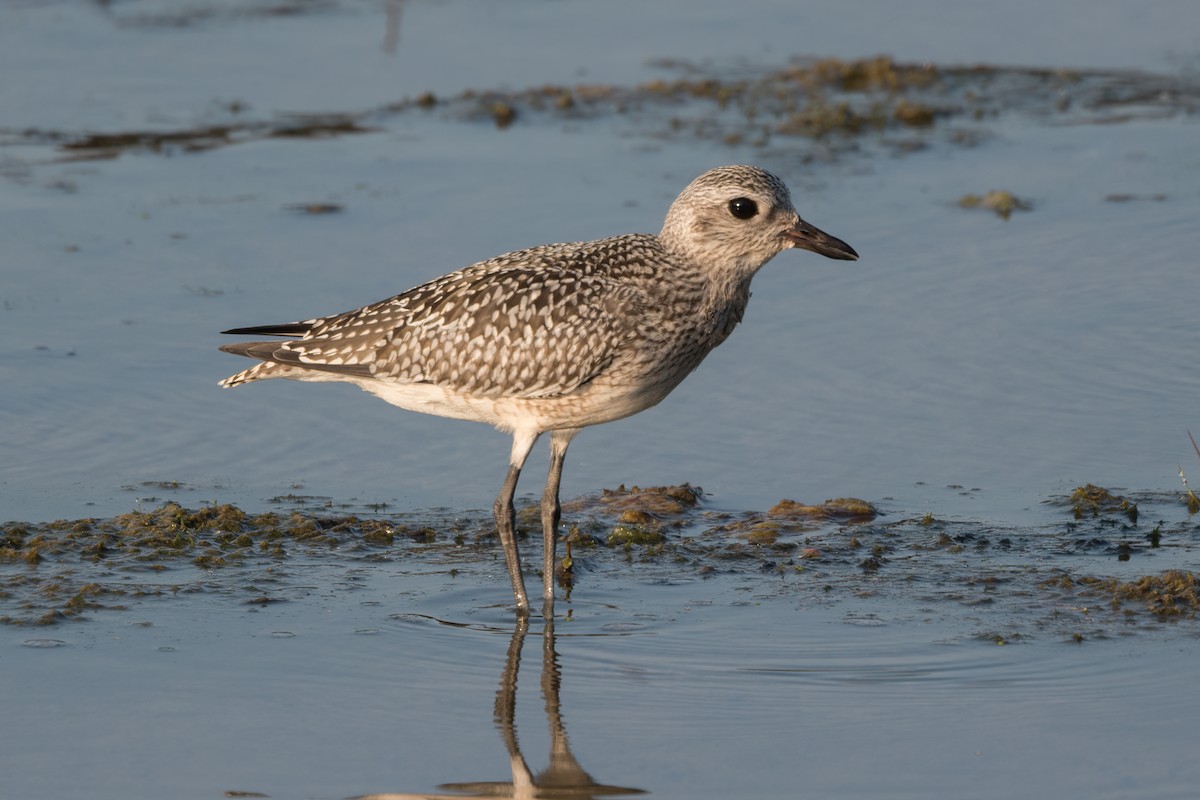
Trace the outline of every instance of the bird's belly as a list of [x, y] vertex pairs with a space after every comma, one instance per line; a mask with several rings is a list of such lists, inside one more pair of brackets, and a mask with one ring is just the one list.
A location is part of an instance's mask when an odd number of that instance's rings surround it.
[[517, 429], [543, 431], [590, 426], [629, 416], [657, 404], [669, 393], [673, 385], [643, 384], [628, 386], [593, 384], [572, 394], [544, 397], [483, 396], [465, 394], [446, 387], [425, 383], [412, 383], [373, 379], [352, 381], [366, 391], [400, 408], [440, 416], [482, 422], [510, 432]]

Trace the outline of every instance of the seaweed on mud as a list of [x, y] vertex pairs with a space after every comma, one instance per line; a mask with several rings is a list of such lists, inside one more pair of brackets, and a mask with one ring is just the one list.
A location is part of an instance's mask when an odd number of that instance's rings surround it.
[[[1062, 124], [1117, 123], [1150, 115], [1192, 114], [1200, 101], [1200, 84], [1188, 78], [1123, 71], [1076, 71], [980, 66], [943, 66], [903, 63], [885, 55], [862, 59], [797, 59], [780, 68], [760, 70], [716, 68], [673, 61], [659, 66], [677, 74], [632, 86], [575, 84], [546, 85], [520, 90], [472, 89], [444, 98], [427, 91], [371, 109], [253, 119], [246, 105], [236, 101], [219, 108], [220, 119], [177, 130], [72, 131], [0, 129], [0, 141], [58, 146], [61, 160], [116, 158], [130, 151], [164, 155], [197, 152], [269, 138], [319, 139], [381, 130], [392, 118], [411, 113], [433, 113], [469, 123], [488, 122], [498, 129], [520, 128], [520, 122], [569, 122], [574, 126], [590, 120], [622, 119], [649, 136], [688, 136], [738, 147], [766, 147], [781, 138], [788, 148], [827, 158], [852, 154], [867, 136], [900, 154], [921, 149], [931, 132], [943, 131], [946, 143], [967, 147], [986, 137], [988, 121], [1008, 112], [1051, 118]], [[979, 200], [1004, 216], [1023, 207], [1016, 198], [1004, 206]]]
[[1074, 490], [1070, 497], [1073, 512], [1076, 519], [1081, 519], [1087, 516], [1098, 517], [1104, 513], [1120, 513], [1136, 524], [1138, 520], [1138, 504], [1109, 490], [1089, 483]]
[[[875, 504], [848, 497], [812, 504], [785, 499], [764, 511], [732, 511], [709, 507], [700, 488], [685, 484], [651, 487], [624, 486], [568, 501], [563, 507], [565, 553], [555, 571], [566, 590], [597, 571], [633, 572], [652, 580], [700, 580], [733, 573], [754, 584], [759, 597], [801, 598], [801, 603], [832, 604], [873, 597], [889, 609], [919, 605], [936, 614], [968, 613], [982, 640], [1012, 643], [1048, 633], [1082, 643], [1150, 621], [1195, 619], [1197, 610], [1197, 578], [1185, 568], [1198, 543], [1178, 497], [1151, 495], [1125, 496], [1088, 484], [1068, 496], [1047, 501], [1062, 518], [1042, 526], [1016, 528], [924, 515], [890, 520]], [[256, 514], [223, 503], [192, 509], [170, 502], [108, 519], [61, 520], [49, 523], [12, 522], [0, 526], [0, 621], [12, 624], [53, 624], [118, 609], [149, 598], [203, 591], [229, 594], [238, 602], [262, 603], [285, 599], [292, 581], [281, 566], [296, 558], [309, 565], [413, 558], [457, 574], [474, 564], [491, 570], [497, 557], [491, 518], [485, 514], [358, 515], [304, 507]], [[529, 502], [518, 513], [518, 533], [540, 539], [540, 508]], [[1148, 531], [1138, 528], [1139, 517], [1164, 515]], [[1135, 570], [1152, 552], [1156, 571]]]
[[0, 622], [15, 624], [47, 624], [79, 616], [83, 611], [103, 607], [96, 598], [127, 592], [123, 585], [85, 578], [91, 564], [94, 571], [130, 574], [198, 568], [202, 570], [218, 569], [260, 558], [276, 560], [288, 557], [284, 545], [331, 548], [352, 545], [359, 548], [391, 548], [398, 533], [427, 541], [431, 529], [425, 527], [394, 526], [379, 520], [353, 517], [319, 519], [296, 512], [252, 515], [228, 503], [189, 510], [172, 501], [150, 511], [133, 511], [108, 519], [61, 520], [42, 524], [9, 523], [0, 528], [0, 565], [25, 565], [23, 572], [0, 572], [0, 598], [20, 613], [0, 613]]
[[1132, 580], [1123, 580], [1112, 577], [1080, 576], [1074, 578], [1065, 573], [1042, 582], [1042, 586], [1050, 589], [1070, 591], [1079, 596], [1105, 599], [1114, 612], [1122, 610], [1127, 602], [1139, 603], [1142, 609], [1159, 618], [1195, 617], [1200, 610], [1200, 576], [1189, 570], [1170, 569], [1156, 575], [1145, 575]]

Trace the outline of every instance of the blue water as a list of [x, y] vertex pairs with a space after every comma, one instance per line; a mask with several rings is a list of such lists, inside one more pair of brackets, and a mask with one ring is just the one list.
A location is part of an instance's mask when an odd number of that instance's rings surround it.
[[[688, 73], [680, 59], [723, 75], [779, 68], [795, 57], [892, 55], [903, 61], [1162, 72], [1195, 92], [1200, 6], [1187, 2], [891, 4], [510, 2], [124, 3], [14, 2], [0, 8], [0, 520], [107, 516], [168, 498], [268, 508], [276, 495], [305, 494], [356, 507], [487, 509], [498, 490], [510, 443], [484, 426], [400, 412], [349, 387], [273, 382], [225, 392], [215, 384], [245, 364], [216, 350], [219, 330], [350, 309], [488, 256], [533, 244], [657, 230], [668, 203], [691, 178], [716, 164], [755, 161], [784, 176], [804, 217], [853, 244], [863, 258], [852, 265], [786, 252], [759, 274], [744, 325], [658, 409], [581, 435], [566, 466], [564, 496], [616, 485], [694, 482], [714, 509], [763, 509], [785, 497], [813, 502], [847, 494], [880, 503], [893, 519], [933, 514], [983, 525], [1061, 526], [1063, 511], [1041, 503], [1086, 482], [1165, 494], [1181, 491], [1177, 468], [1200, 475], [1186, 430], [1199, 431], [1195, 320], [1200, 172], [1195, 104], [1073, 123], [1020, 109], [953, 125], [986, 133], [974, 146], [949, 145], [938, 129], [907, 156], [877, 137], [833, 160], [779, 136], [763, 149], [672, 133], [664, 108], [582, 121], [527, 114], [506, 130], [452, 112], [386, 114], [402, 97], [559, 84], [633, 85]], [[1191, 797], [1200, 778], [1192, 740], [1195, 620], [1076, 645], [1055, 632], [1004, 648], [975, 637], [990, 624], [912, 597], [857, 595], [824, 605], [730, 577], [674, 582], [629, 578], [614, 570], [593, 575], [556, 631], [563, 717], [577, 761], [599, 782], [670, 796], [986, 797]], [[434, 791], [439, 784], [513, 780], [492, 708], [513, 639], [501, 564], [339, 563], [289, 563], [290, 601], [260, 608], [216, 587], [44, 629], [0, 627], [0, 797], [213, 797], [232, 790], [298, 798]], [[202, 152], [141, 150], [98, 161], [66, 159], [58, 140], [97, 132], [164, 131], [339, 111], [365, 114], [368, 133], [318, 139], [268, 138]], [[535, 772], [548, 762], [539, 622], [525, 640], [516, 719], [524, 755]], [[962, 195], [1006, 188], [1034, 205], [1008, 220], [956, 206]], [[536, 494], [546, 463], [539, 451], [521, 488]], [[291, 205], [340, 203], [338, 214], [301, 215]]]
[[[583, 434], [566, 468], [567, 495], [608, 485], [691, 480], [730, 508], [764, 507], [783, 497], [898, 496], [936, 507], [914, 484], [980, 486], [996, 501], [980, 511], [1001, 516], [1086, 481], [1160, 490], [1178, 487], [1176, 465], [1189, 463], [1197, 379], [1186, 364], [1198, 275], [1191, 267], [1197, 197], [1194, 115], [1183, 113], [1106, 125], [1044, 125], [1019, 112], [994, 120], [979, 146], [802, 164], [785, 139], [766, 150], [661, 135], [655, 123], [622, 118], [576, 123], [529, 117], [505, 132], [446, 113], [378, 117], [374, 133], [317, 140], [270, 139], [196, 154], [133, 152], [112, 160], [67, 161], [21, 132], [175, 130], [293, 112], [368, 111], [422, 91], [641, 80], [667, 75], [652, 59], [683, 57], [708, 65], [748, 61], [731, 42], [763, 39], [753, 61], [778, 66], [797, 53], [849, 57], [889, 51], [902, 58], [1177, 70], [1196, 56], [1185, 44], [1190, 5], [1087, 14], [1089, 29], [1033, 50], [1048, 32], [1083, 23], [1066, 6], [1040, 10], [1041, 26], [1026, 26], [1025, 8], [977, 5], [938, 18], [944, 33], [922, 33], [911, 14], [889, 26], [853, 24], [845, 10], [773, 6], [630, 6], [626, 16], [588, 3], [520, 4], [466, 21], [468, 4], [403, 4], [395, 54], [383, 50], [386, 16], [380, 4], [346, 4], [290, 17], [244, 13], [271, 5], [127, 3], [102, 8], [62, 3], [7, 6], [0, 27], [2, 58], [18, 60], [0, 90], [6, 112], [3, 205], [7, 280], [3, 288], [4, 378], [0, 517], [39, 519], [117, 513], [160, 493], [142, 483], [181, 482], [184, 501], [233, 500], [249, 506], [289, 492], [410, 507], [487, 507], [498, 486], [509, 443], [481, 426], [402, 413], [344, 386], [262, 385], [220, 392], [214, 383], [243, 365], [216, 350], [219, 329], [347, 310], [479, 259], [535, 243], [657, 229], [669, 200], [695, 175], [717, 163], [756, 160], [786, 176], [804, 216], [851, 242], [864, 257], [852, 266], [787, 252], [760, 274], [745, 324], [672, 398], [650, 413]], [[959, 196], [1004, 187], [1036, 205], [1008, 222], [954, 207]], [[344, 213], [312, 217], [287, 209], [309, 202], [340, 202]], [[1162, 201], [1105, 202], [1109, 194], [1165, 195]], [[555, 38], [573, 24], [589, 31], [588, 44]]]
[[[713, 581], [648, 586], [610, 576], [572, 605], [576, 616], [555, 626], [561, 720], [576, 761], [599, 783], [641, 789], [660, 797], [835, 795], [847, 797], [1011, 797], [1013, 792], [1098, 797], [1190, 798], [1200, 774], [1189, 737], [1197, 640], [1166, 631], [1080, 645], [1046, 640], [1006, 646], [945, 638], [956, 625], [903, 619], [867, 599], [826, 606], [801, 605]], [[377, 566], [348, 582], [327, 570], [309, 594], [258, 609], [199, 595], [183, 602], [156, 601], [132, 612], [45, 631], [3, 629], [0, 660], [10, 685], [2, 734], [6, 790], [16, 797], [220, 796], [224, 791], [254, 791], [285, 798], [342, 797], [373, 793], [431, 793], [438, 784], [513, 780], [504, 745], [492, 719], [514, 625], [506, 609], [475, 606], [476, 585], [450, 588], [451, 578]], [[551, 762], [542, 660], [541, 621], [530, 626], [517, 683], [515, 724], [520, 752], [535, 773]], [[447, 616], [462, 628], [439, 624], [432, 615]]]

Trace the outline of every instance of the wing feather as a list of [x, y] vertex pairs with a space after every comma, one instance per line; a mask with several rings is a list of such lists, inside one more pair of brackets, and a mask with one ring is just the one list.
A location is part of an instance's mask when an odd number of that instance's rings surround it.
[[499, 257], [441, 277], [399, 295], [343, 314], [304, 322], [237, 330], [243, 332], [301, 337], [285, 342], [230, 345], [221, 349], [293, 367], [404, 382], [427, 382], [476, 396], [540, 397], [567, 394], [587, 384], [610, 365], [640, 316], [640, 297], [615, 268], [635, 261], [639, 252], [627, 240], [644, 247], [653, 244], [651, 237], [634, 236], [596, 242], [544, 246]]

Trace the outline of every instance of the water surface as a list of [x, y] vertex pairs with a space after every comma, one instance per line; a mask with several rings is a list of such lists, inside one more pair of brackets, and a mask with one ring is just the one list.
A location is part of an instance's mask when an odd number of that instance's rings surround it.
[[[436, 546], [294, 548], [229, 567], [91, 561], [68, 551], [40, 565], [3, 564], [5, 580], [132, 588], [54, 626], [0, 626], [2, 792], [18, 797], [215, 797], [239, 791], [301, 798], [496, 790], [554, 764], [558, 776], [665, 796], [1013, 797], [1191, 797], [1199, 778], [1192, 737], [1196, 625], [1041, 582], [1061, 574], [1129, 580], [1195, 566], [1196, 526], [1181, 502], [1178, 466], [1200, 475], [1186, 429], [1196, 430], [1197, 157], [1197, 9], [1189, 3], [938, 5], [747, 3], [169, 3], [129, 0], [110, 3], [7, 3], [0, 12], [0, 230], [5, 264], [0, 296], [0, 518], [30, 522], [111, 516], [173, 499], [191, 507], [232, 501], [252, 512], [293, 506], [433, 520], [444, 539]], [[674, 194], [708, 167], [754, 161], [784, 176], [804, 217], [855, 245], [863, 259], [848, 265], [785, 252], [757, 277], [745, 325], [658, 409], [581, 435], [566, 468], [564, 496], [685, 481], [704, 487], [704, 515], [760, 514], [783, 498], [863, 497], [881, 509], [877, 521], [792, 534], [785, 552], [714, 532], [720, 518], [669, 532], [668, 556], [603, 549], [581, 559], [581, 579], [549, 635], [542, 620], [516, 630], [500, 559], [488, 555], [486, 511], [501, 481], [508, 437], [481, 426], [402, 413], [349, 387], [272, 383], [223, 392], [215, 383], [244, 364], [216, 350], [222, 328], [297, 319], [357, 307], [482, 258], [532, 244], [656, 230]], [[944, 71], [935, 124], [818, 138], [782, 134], [768, 112], [650, 88], [681, 80], [755, 83], [801, 59], [880, 55]], [[1137, 523], [1112, 510], [1078, 521], [1057, 498], [1090, 481], [1139, 501]], [[537, 110], [530, 91], [546, 85], [610, 91], [620, 100]], [[957, 202], [999, 188], [1031, 205], [1007, 219]], [[479, 92], [516, 103], [516, 121], [499, 129]], [[11, 592], [3, 613], [30, 617], [43, 601]], [[522, 487], [536, 494], [546, 462], [539, 451]], [[472, 545], [459, 554], [447, 543], [458, 524]], [[971, 76], [950, 69], [971, 62], [994, 65]], [[698, 555], [684, 535], [719, 544]], [[863, 568], [876, 544], [885, 561]]]

